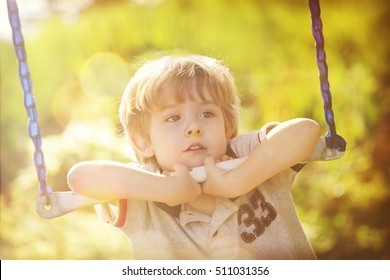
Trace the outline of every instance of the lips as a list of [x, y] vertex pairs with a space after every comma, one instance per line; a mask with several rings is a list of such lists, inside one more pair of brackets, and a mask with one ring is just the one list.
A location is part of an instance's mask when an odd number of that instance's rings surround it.
[[185, 151], [195, 152], [197, 151], [201, 152], [199, 151], [204, 151], [205, 149], [206, 148], [202, 145], [198, 143], [193, 143], [195, 144], [191, 144]]

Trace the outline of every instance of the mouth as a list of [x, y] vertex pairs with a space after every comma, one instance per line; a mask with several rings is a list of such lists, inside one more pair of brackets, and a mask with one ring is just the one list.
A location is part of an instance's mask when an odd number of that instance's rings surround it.
[[202, 145], [198, 143], [195, 143], [191, 145], [184, 151], [187, 152], [202, 152], [206, 150], [206, 148]]

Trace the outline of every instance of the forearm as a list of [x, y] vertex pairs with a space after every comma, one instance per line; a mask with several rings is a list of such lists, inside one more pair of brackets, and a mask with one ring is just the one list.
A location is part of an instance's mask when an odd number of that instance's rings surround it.
[[75, 165], [68, 173], [68, 185], [73, 191], [96, 199], [110, 200], [130, 198], [163, 202], [166, 200], [167, 192], [164, 188], [168, 188], [170, 178], [162, 175], [149, 172], [125, 164], [109, 161], [87, 161]]
[[279, 173], [304, 160], [309, 156], [320, 136], [320, 126], [315, 122], [308, 119], [293, 119], [280, 124], [270, 131], [260, 145], [256, 147], [245, 161], [237, 168], [224, 175], [224, 180], [226, 187], [218, 189], [213, 193], [213, 188], [209, 189], [211, 194], [220, 195], [227, 197], [236, 197], [245, 194], [257, 186]]

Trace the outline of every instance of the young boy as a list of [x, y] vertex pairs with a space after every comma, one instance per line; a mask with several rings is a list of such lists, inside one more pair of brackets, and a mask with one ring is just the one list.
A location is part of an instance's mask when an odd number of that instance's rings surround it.
[[[131, 242], [135, 259], [315, 259], [315, 255], [304, 233], [296, 213], [291, 193], [291, 184], [303, 161], [309, 157], [319, 138], [320, 130], [318, 123], [308, 119], [295, 119], [280, 123], [269, 123], [260, 130], [237, 136], [239, 103], [233, 78], [227, 68], [214, 59], [203, 56], [191, 55], [187, 56], [169, 56], [147, 62], [135, 74], [130, 81], [121, 100], [119, 115], [126, 135], [136, 153], [139, 164], [125, 164], [107, 161], [95, 161], [79, 163], [72, 168], [68, 175], [69, 186], [75, 192], [98, 199], [127, 199], [126, 219], [122, 229]], [[217, 167], [215, 162], [238, 157], [248, 157], [240, 166], [229, 172]], [[189, 172], [192, 168], [205, 165], [207, 179], [203, 182], [198, 182], [192, 178]]]

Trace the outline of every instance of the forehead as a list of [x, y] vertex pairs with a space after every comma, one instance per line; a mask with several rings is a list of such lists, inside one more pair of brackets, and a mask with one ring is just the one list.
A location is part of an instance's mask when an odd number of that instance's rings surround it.
[[212, 85], [201, 79], [197, 79], [196, 77], [193, 77], [189, 79], [175, 79], [173, 78], [166, 81], [155, 91], [152, 104], [153, 104], [154, 109], [162, 109], [172, 104], [177, 104], [184, 103], [189, 101], [193, 101], [205, 103], [210, 103], [219, 104], [217, 94], [214, 89]]

